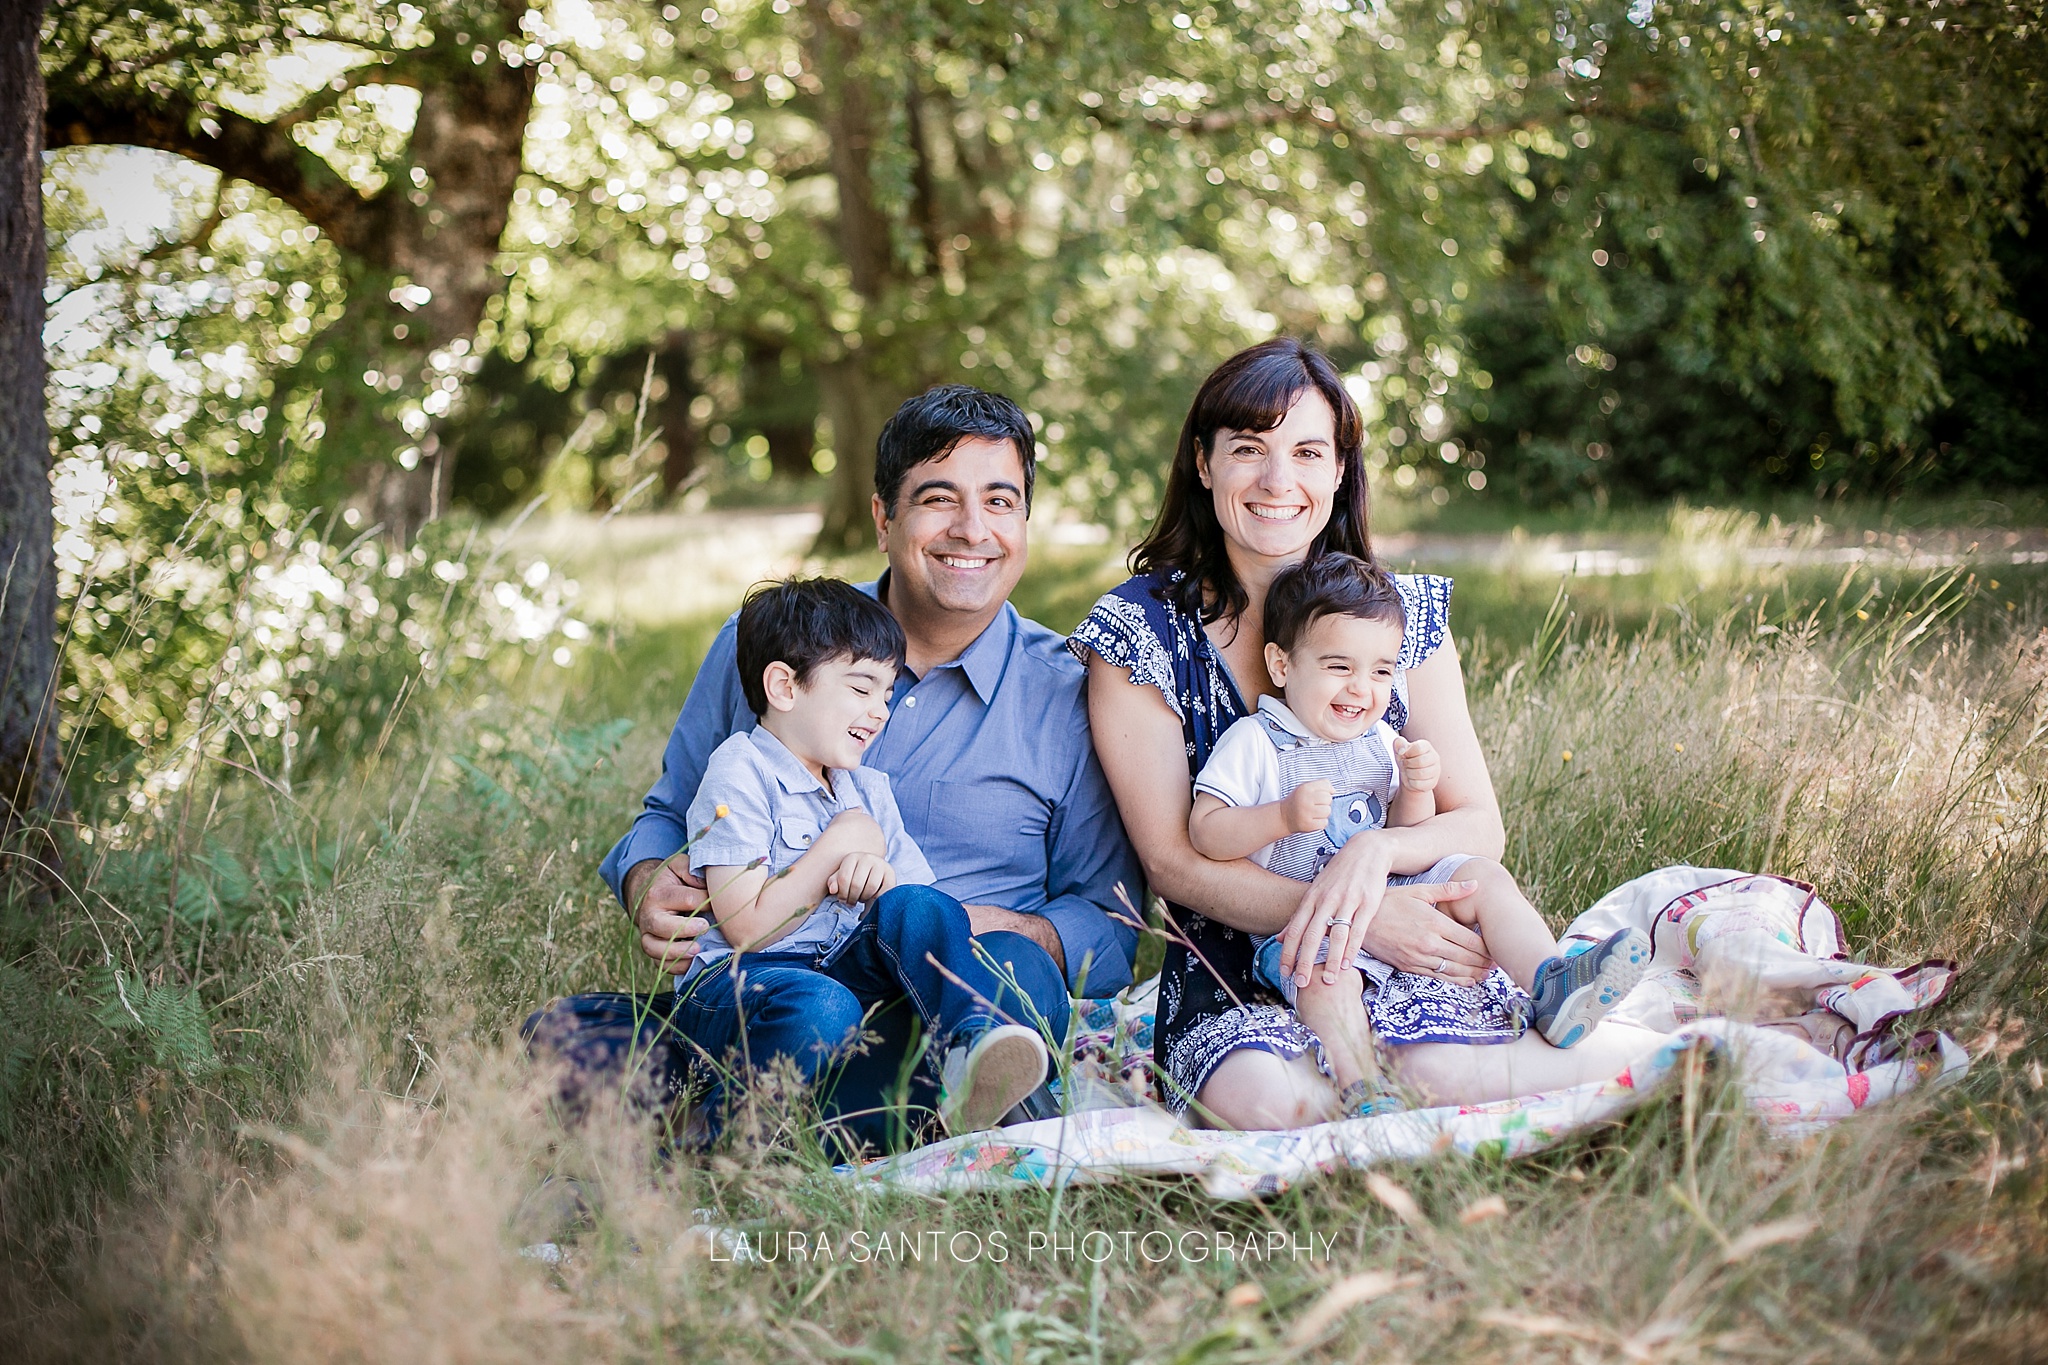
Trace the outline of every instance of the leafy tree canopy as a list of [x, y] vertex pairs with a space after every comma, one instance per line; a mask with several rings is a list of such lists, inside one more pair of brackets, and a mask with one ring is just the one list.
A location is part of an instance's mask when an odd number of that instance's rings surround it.
[[[318, 506], [406, 538], [455, 499], [499, 511], [542, 489], [603, 504], [677, 490], [701, 461], [732, 471], [830, 471], [829, 543], [859, 543], [874, 429], [903, 394], [956, 378], [1016, 394], [1043, 424], [1046, 490], [1056, 505], [1126, 527], [1150, 514], [1164, 453], [1193, 384], [1224, 353], [1277, 330], [1313, 337], [1340, 361], [1371, 418], [1374, 464], [1399, 487], [1507, 488], [1533, 498], [1778, 481], [1877, 487], [1943, 430], [2026, 432], [2017, 408], [1956, 426], [1954, 397], [1987, 404], [2030, 341], [2026, 298], [2043, 177], [2043, 0], [1811, 5], [1798, 0], [1310, 0], [916, 2], [519, 0], [56, 0], [46, 22], [53, 387], [61, 545], [72, 588], [96, 571], [193, 555], [202, 523], [243, 548], [207, 550], [228, 600], [262, 537], [286, 534]], [[114, 143], [159, 149], [147, 175]], [[147, 194], [164, 205], [152, 228], [129, 211]], [[203, 671], [206, 635], [182, 636]]]

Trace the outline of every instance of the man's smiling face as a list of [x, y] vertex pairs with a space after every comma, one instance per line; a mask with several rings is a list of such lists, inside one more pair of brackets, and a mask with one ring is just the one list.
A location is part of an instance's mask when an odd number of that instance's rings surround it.
[[1013, 441], [970, 436], [962, 438], [944, 454], [913, 466], [905, 475], [893, 510], [876, 497], [873, 504], [880, 544], [890, 563], [889, 606], [901, 618], [946, 613], [992, 618], [1020, 580], [1026, 564], [1025, 476], [1022, 461]]

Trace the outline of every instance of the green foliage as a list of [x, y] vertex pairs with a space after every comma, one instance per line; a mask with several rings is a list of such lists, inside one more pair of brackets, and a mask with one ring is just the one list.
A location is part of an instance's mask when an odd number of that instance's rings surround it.
[[542, 731], [538, 747], [530, 724], [479, 728], [474, 755], [455, 754], [451, 759], [464, 778], [467, 798], [499, 821], [523, 820], [541, 825], [558, 818], [596, 812], [587, 783], [589, 774], [613, 756], [635, 722], [622, 718], [556, 731]]
[[96, 1006], [95, 1019], [102, 1027], [117, 1032], [139, 1033], [156, 1064], [169, 1067], [188, 1079], [205, 1079], [221, 1065], [212, 1044], [207, 1011], [197, 995], [187, 987], [131, 979], [119, 968], [110, 967], [97, 974], [101, 978], [87, 989]]
[[1557, 30], [1597, 73], [1572, 140], [1586, 151], [1532, 167], [1508, 247], [1506, 276], [1474, 312], [1475, 357], [1496, 379], [1492, 400], [1469, 409], [1462, 431], [1492, 480], [1524, 498], [1552, 499], [1596, 489], [1639, 495], [1794, 488], [1890, 490], [1930, 477], [2003, 485], [2032, 479], [2030, 461], [1942, 459], [1924, 423], [1942, 409], [1950, 429], [2000, 405], [1984, 392], [1952, 392], [1943, 374], [1967, 372], [1974, 347], [2023, 353], [2038, 306], [2010, 291], [2031, 269], [2013, 231], [2041, 207], [2040, 13], [2007, 7], [1963, 5], [1934, 14], [1683, 5], [1632, 8], [1628, 24], [1585, 22]]
[[[59, 348], [74, 363], [52, 377], [61, 402], [98, 416], [168, 483], [196, 476], [209, 497], [221, 486], [262, 480], [299, 507], [333, 503], [388, 463], [416, 464], [431, 420], [452, 402], [442, 380], [473, 365], [468, 339], [429, 338], [417, 289], [390, 248], [400, 195], [420, 194], [408, 135], [425, 85], [463, 82], [474, 59], [436, 34], [486, 37], [503, 27], [498, 0], [438, 0], [431, 25], [419, 9], [372, 0], [281, 7], [244, 1], [151, 0], [144, 4], [57, 0], [48, 9], [42, 65], [55, 112], [113, 109], [116, 132], [155, 117], [197, 125], [249, 154], [255, 131], [278, 119], [290, 131], [287, 174], [300, 212], [252, 185], [168, 156], [136, 156], [114, 147], [78, 147], [51, 160], [52, 293], [70, 289], [52, 311]], [[79, 219], [95, 207], [81, 180], [125, 221], [112, 227]], [[131, 196], [160, 197], [169, 191], [176, 210], [139, 211]], [[96, 134], [83, 122], [52, 130], [57, 145]], [[120, 410], [124, 392], [142, 404], [144, 421]]]
[[2009, 230], [1998, 239], [1994, 256], [2013, 289], [2012, 308], [2028, 320], [2026, 340], [1980, 341], [1952, 338], [1944, 357], [1945, 382], [1955, 402], [1931, 421], [1925, 462], [1927, 483], [1943, 478], [1992, 487], [2035, 487], [2043, 482], [2044, 460], [2048, 460], [2048, 395], [2035, 380], [2040, 368], [2039, 328], [2048, 324], [2048, 253], [2041, 250], [2040, 241]]
[[[539, 79], [500, 265], [506, 283], [475, 338], [429, 365], [408, 349], [403, 292], [245, 186], [169, 171], [180, 223], [131, 242], [96, 237], [82, 191], [104, 151], [65, 152], [51, 163], [61, 442], [81, 458], [147, 459], [160, 540], [175, 534], [179, 482], [255, 481], [291, 506], [332, 505], [363, 466], [419, 455], [428, 433], [459, 451], [457, 489], [480, 510], [510, 510], [537, 489], [605, 507], [654, 485], [671, 444], [702, 445], [720, 481], [836, 466], [834, 422], [936, 379], [973, 379], [1020, 395], [1042, 423], [1048, 491], [1068, 506], [1126, 529], [1150, 514], [1161, 460], [1193, 384], [1224, 352], [1279, 329], [1313, 336], [1343, 362], [1372, 418], [1374, 458], [1405, 490], [1488, 485], [1521, 499], [1798, 487], [1888, 489], [1917, 478], [2031, 479], [2025, 425], [1986, 365], [2031, 363], [2028, 224], [2041, 202], [2040, 3], [1812, 11], [1769, 0], [1663, 3], [1200, 6], [1183, 14], [1073, 0], [1016, 12], [967, 3], [832, 10], [738, 0], [704, 9], [602, 0], [524, 19], [523, 38], [491, 59], [534, 64]], [[407, 175], [414, 61], [442, 61], [485, 23], [470, 7], [311, 6], [118, 9], [60, 5], [46, 63], [54, 81], [92, 88], [154, 78], [251, 114], [292, 107], [305, 154], [365, 195]], [[636, 399], [646, 354], [664, 355], [650, 424]], [[139, 54], [161, 49], [182, 59], [145, 79]], [[330, 70], [346, 77], [332, 99], [305, 94]]]

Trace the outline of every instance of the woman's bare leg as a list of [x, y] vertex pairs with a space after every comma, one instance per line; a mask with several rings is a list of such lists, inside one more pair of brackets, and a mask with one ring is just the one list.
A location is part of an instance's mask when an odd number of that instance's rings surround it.
[[1239, 1048], [1219, 1062], [1197, 1096], [1191, 1115], [1198, 1126], [1246, 1130], [1280, 1130], [1325, 1122], [1338, 1117], [1336, 1092], [1308, 1056], [1288, 1059], [1254, 1048]]
[[1665, 1035], [1611, 1021], [1600, 1025], [1570, 1050], [1556, 1049], [1533, 1031], [1511, 1043], [1490, 1045], [1410, 1044], [1388, 1048], [1396, 1076], [1434, 1104], [1474, 1104], [1551, 1091], [1611, 1078], [1663, 1045]]

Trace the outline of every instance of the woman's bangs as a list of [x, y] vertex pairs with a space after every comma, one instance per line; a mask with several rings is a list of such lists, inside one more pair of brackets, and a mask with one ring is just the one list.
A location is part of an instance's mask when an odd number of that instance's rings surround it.
[[1313, 378], [1293, 356], [1274, 356], [1252, 365], [1217, 386], [1214, 392], [1203, 397], [1200, 429], [1205, 445], [1219, 429], [1261, 434], [1278, 426], [1302, 393], [1317, 388]]

